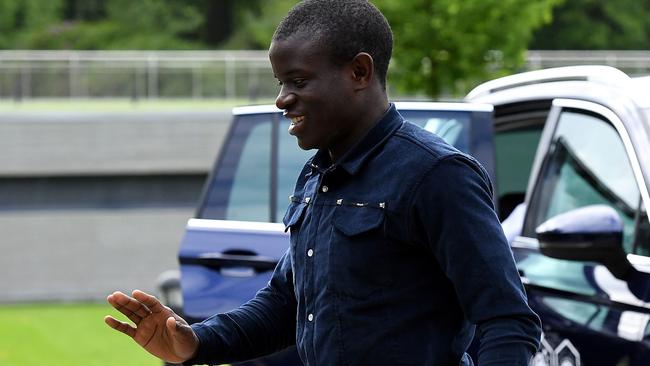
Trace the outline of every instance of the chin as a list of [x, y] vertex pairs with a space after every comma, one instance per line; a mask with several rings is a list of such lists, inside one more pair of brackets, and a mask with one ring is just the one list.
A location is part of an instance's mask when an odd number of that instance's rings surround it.
[[315, 148], [316, 147], [312, 144], [306, 141], [299, 139], [297, 141], [298, 146], [303, 150], [310, 150]]

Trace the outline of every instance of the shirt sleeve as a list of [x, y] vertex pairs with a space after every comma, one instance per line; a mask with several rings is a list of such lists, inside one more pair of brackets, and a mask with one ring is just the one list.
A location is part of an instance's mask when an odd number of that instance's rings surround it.
[[199, 341], [199, 348], [194, 358], [185, 362], [184, 365], [203, 364], [218, 364], [255, 358], [278, 351], [295, 344], [296, 314], [296, 302], [293, 287], [293, 279], [289, 251], [287, 250], [276, 266], [272, 277], [267, 286], [259, 291], [254, 298], [233, 311], [215, 315], [198, 324], [193, 324], [192, 328], [198, 337]]
[[415, 214], [425, 236], [424, 242], [435, 256], [444, 272], [452, 283], [466, 318], [477, 327], [476, 335], [479, 339], [478, 365], [528, 365], [531, 358], [539, 346], [541, 328], [539, 319], [527, 304], [526, 294], [517, 271], [511, 251], [501, 227], [492, 202], [492, 189], [488, 174], [476, 161], [469, 157], [459, 154], [446, 157], [436, 162], [429, 170], [415, 192], [413, 203]]

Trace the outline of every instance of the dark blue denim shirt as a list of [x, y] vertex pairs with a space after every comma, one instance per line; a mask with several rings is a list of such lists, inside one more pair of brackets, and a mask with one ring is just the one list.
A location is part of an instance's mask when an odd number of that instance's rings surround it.
[[480, 338], [478, 365], [526, 365], [539, 345], [540, 321], [530, 308], [509, 248], [493, 207], [491, 183], [485, 170], [472, 158], [460, 152], [432, 134], [406, 121], [392, 106], [378, 124], [353, 148], [337, 162], [331, 163], [327, 151], [320, 151], [306, 164], [299, 177], [283, 222], [291, 234], [290, 247], [280, 261], [269, 284], [252, 300], [236, 310], [215, 316], [193, 327], [200, 340], [199, 352], [193, 362], [222, 362], [259, 356], [295, 344], [305, 365], [473, 365], [466, 352], [475, 334]]

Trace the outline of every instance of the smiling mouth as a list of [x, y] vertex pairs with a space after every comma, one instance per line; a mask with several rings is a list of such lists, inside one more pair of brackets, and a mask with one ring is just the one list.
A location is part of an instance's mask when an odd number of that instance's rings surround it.
[[298, 127], [300, 126], [303, 121], [304, 123], [305, 117], [303, 116], [296, 116], [298, 117], [293, 117], [289, 120], [291, 120], [291, 123], [288, 130], [290, 134], [294, 135], [297, 131]]
[[295, 117], [291, 118], [291, 127], [292, 127], [296, 126], [300, 124], [305, 120], [305, 116], [297, 116], [299, 117]]

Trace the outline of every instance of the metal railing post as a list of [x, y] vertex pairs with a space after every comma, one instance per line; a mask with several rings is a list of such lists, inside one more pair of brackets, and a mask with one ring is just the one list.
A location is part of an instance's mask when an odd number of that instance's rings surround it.
[[159, 95], [158, 94], [159, 77], [158, 70], [158, 58], [154, 53], [149, 53], [147, 60], [147, 81], [148, 79], [147, 88], [147, 93], [148, 99], [157, 99]]
[[201, 66], [197, 63], [192, 63], [192, 99], [198, 99], [202, 98], [203, 91], [202, 80], [201, 73], [202, 75], [202, 70]]
[[80, 97], [79, 76], [79, 57], [78, 53], [70, 52], [68, 58], [68, 71], [69, 93], [69, 97], [71, 98]]
[[225, 67], [224, 72], [225, 70], [226, 92], [226, 97], [229, 99], [236, 99], [236, 80], [235, 59], [231, 54], [227, 54], [225, 60]]

